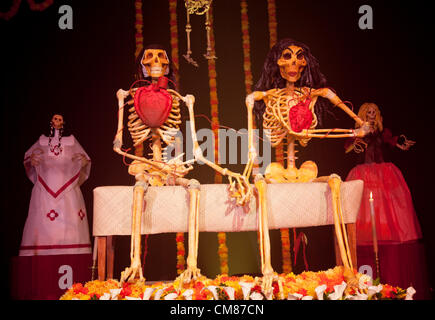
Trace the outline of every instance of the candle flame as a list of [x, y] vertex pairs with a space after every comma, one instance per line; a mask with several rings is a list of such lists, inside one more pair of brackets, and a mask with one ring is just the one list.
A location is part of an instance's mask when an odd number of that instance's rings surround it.
[[373, 199], [372, 192], [370, 192], [370, 199], [372, 200]]

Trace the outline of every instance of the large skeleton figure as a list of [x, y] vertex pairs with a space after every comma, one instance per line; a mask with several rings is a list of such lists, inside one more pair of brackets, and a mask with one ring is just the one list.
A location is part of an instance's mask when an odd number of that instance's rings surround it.
[[[248, 114], [249, 151], [247, 164], [243, 176], [250, 177], [256, 154], [253, 141], [253, 114], [257, 110], [257, 115], [262, 116], [263, 128], [270, 139], [272, 147], [276, 147], [286, 139], [288, 144], [287, 153], [287, 169], [278, 163], [272, 163], [266, 168], [265, 177], [259, 174], [255, 176], [255, 186], [258, 192], [259, 204], [259, 223], [261, 264], [263, 277], [262, 282], [263, 291], [269, 300], [272, 295], [272, 282], [279, 279], [271, 266], [270, 245], [268, 225], [268, 216], [266, 199], [267, 183], [314, 182], [327, 182], [332, 192], [332, 199], [335, 230], [343, 264], [350, 275], [353, 268], [340, 202], [340, 190], [341, 178], [335, 174], [325, 177], [317, 177], [317, 165], [311, 161], [304, 162], [298, 170], [295, 164], [295, 145], [298, 141], [302, 146], [306, 145], [311, 138], [340, 138], [362, 136], [367, 132], [369, 126], [349, 109], [332, 90], [319, 86], [326, 82], [318, 69], [317, 60], [310, 54], [308, 46], [289, 39], [283, 39], [271, 49], [265, 64], [262, 77], [257, 85], [257, 89], [265, 91], [255, 91], [246, 97], [246, 103]], [[325, 98], [345, 112], [361, 126], [360, 130], [344, 129], [315, 129], [318, 122], [314, 107], [320, 96]], [[257, 100], [257, 105], [254, 111], [254, 105]], [[264, 105], [257, 106], [263, 101]]]
[[[114, 151], [123, 156], [134, 160], [129, 167], [128, 172], [136, 178], [133, 196], [131, 246], [131, 265], [124, 270], [121, 275], [121, 282], [132, 281], [137, 278], [144, 280], [140, 259], [141, 249], [141, 218], [144, 207], [144, 195], [148, 186], [179, 185], [186, 187], [189, 193], [188, 248], [187, 269], [179, 276], [180, 285], [200, 276], [200, 271], [197, 267], [198, 237], [198, 220], [199, 194], [200, 185], [197, 180], [183, 178], [193, 168], [191, 164], [194, 160], [184, 162], [180, 159], [182, 155], [168, 161], [162, 150], [162, 145], [170, 146], [174, 144], [176, 135], [181, 124], [180, 101], [184, 102], [188, 108], [194, 151], [195, 160], [199, 160], [230, 179], [231, 185], [230, 191], [233, 196], [241, 189], [245, 196], [242, 200], [250, 196], [251, 189], [246, 177], [223, 168], [204, 158], [197, 140], [194, 118], [194, 105], [195, 99], [193, 95], [182, 96], [176, 90], [166, 89], [167, 81], [166, 76], [170, 70], [169, 60], [165, 51], [158, 45], [152, 45], [145, 48], [140, 62], [143, 75], [145, 79], [150, 78], [152, 83], [148, 86], [127, 90], [119, 89], [117, 93], [119, 110], [118, 119], [118, 129], [114, 142]], [[125, 106], [131, 106], [128, 111], [128, 129], [135, 147], [147, 140], [151, 140], [152, 159], [127, 153], [122, 149], [123, 141], [123, 115]], [[128, 97], [134, 98], [125, 102]]]

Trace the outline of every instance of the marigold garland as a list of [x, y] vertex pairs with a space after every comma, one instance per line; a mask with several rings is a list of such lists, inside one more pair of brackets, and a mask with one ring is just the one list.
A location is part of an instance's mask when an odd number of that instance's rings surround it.
[[36, 11], [42, 11], [46, 9], [53, 4], [53, 0], [47, 0], [41, 3], [37, 3], [33, 0], [27, 0], [28, 3], [31, 10]]
[[249, 27], [248, 10], [248, 6], [246, 0], [241, 0], [241, 24], [242, 36], [243, 58], [243, 66], [245, 78], [245, 87], [247, 95], [251, 93], [252, 89], [253, 79], [251, 70], [250, 47]]
[[12, 4], [10, 8], [7, 12], [0, 12], [0, 18], [2, 19], [9, 20], [13, 17], [15, 16], [19, 9], [21, 2], [21, 0], [13, 0]]
[[173, 63], [175, 77], [177, 85], [179, 84], [179, 72], [178, 74], [179, 66], [179, 55], [178, 36], [177, 13], [176, 14], [177, 8], [177, 0], [169, 0], [169, 7], [170, 23], [169, 21], [170, 29], [170, 35], [171, 53], [172, 65]]
[[[171, 58], [174, 70], [175, 77], [177, 86], [178, 86], [180, 81], [178, 72], [179, 68], [179, 54], [178, 37], [177, 14], [177, 0], [169, 0], [169, 16], [170, 34], [171, 54]], [[184, 234], [183, 232], [176, 233], [177, 263], [176, 261], [177, 275], [181, 274], [185, 269], [185, 255]]]
[[[5, 20], [9, 20], [14, 17], [17, 13], [19, 9], [21, 4], [21, 0], [13, 0], [10, 9], [6, 12], [0, 12], [0, 18]], [[53, 4], [53, 0], [46, 0], [40, 3], [37, 3], [33, 0], [27, 0], [29, 6], [32, 11], [43, 11]]]
[[[136, 29], [135, 38], [135, 42], [136, 46], [135, 53], [135, 61], [143, 48], [143, 21], [142, 4], [142, 0], [135, 0], [134, 5], [135, 3], [135, 31]], [[134, 151], [136, 156], [143, 156], [143, 149], [144, 151], [143, 143], [140, 143], [140, 144], [136, 146]]]
[[[59, 300], [250, 300], [265, 299], [260, 283], [261, 278], [254, 278], [248, 275], [240, 277], [224, 275], [219, 275], [214, 279], [203, 277], [180, 286], [179, 279], [169, 283], [159, 282], [149, 285], [141, 281], [121, 284], [117, 281], [112, 279], [105, 281], [95, 280], [84, 284], [76, 283], [61, 296]], [[277, 300], [283, 299], [287, 300], [311, 300], [315, 299], [324, 300], [398, 300], [412, 299], [416, 291], [411, 286], [407, 290], [387, 284], [378, 284], [368, 276], [354, 271], [354, 285], [349, 285], [342, 266], [338, 266], [325, 271], [315, 272], [306, 271], [298, 275], [291, 273], [278, 275], [280, 280], [272, 282], [273, 290], [272, 299]]]

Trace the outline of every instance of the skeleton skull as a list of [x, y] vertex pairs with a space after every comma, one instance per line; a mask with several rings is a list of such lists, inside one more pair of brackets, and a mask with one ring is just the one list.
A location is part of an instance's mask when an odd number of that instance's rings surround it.
[[54, 114], [51, 121], [53, 127], [56, 129], [58, 129], [62, 128], [64, 123], [63, 116], [58, 114]]
[[142, 59], [141, 64], [142, 62], [143, 72], [145, 77], [152, 77], [153, 79], [157, 79], [164, 75], [167, 75], [169, 72], [169, 60], [165, 50], [159, 49], [147, 49], [144, 53]]
[[282, 51], [281, 57], [278, 59], [277, 63], [279, 67], [281, 76], [289, 82], [294, 83], [298, 81], [301, 77], [302, 73], [304, 69], [307, 64], [307, 62], [305, 58], [303, 49], [298, 46], [292, 45]]
[[376, 119], [377, 111], [375, 107], [371, 106], [370, 106], [367, 111], [366, 117], [368, 118], [366, 120], [370, 122], [374, 122]]

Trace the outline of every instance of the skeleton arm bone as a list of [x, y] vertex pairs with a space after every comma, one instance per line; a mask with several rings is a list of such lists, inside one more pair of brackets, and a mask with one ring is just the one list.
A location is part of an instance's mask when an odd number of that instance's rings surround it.
[[[184, 97], [176, 92], [171, 90], [173, 92], [181, 99], [185, 102], [188, 108], [189, 112], [189, 116], [193, 145], [193, 150], [194, 156], [196, 161], [200, 161], [211, 167], [212, 169], [229, 178], [230, 182], [230, 190], [235, 197], [236, 195], [238, 204], [243, 205], [249, 200], [252, 193], [252, 188], [249, 183], [248, 179], [244, 176], [224, 168], [205, 158], [199, 145], [196, 133], [194, 114], [194, 105], [195, 99], [193, 95], [187, 95]], [[235, 189], [235, 185], [233, 179], [237, 180], [237, 192]]]
[[[346, 105], [331, 89], [327, 88], [320, 88], [312, 91], [311, 96], [312, 98], [320, 96], [329, 100], [334, 106], [338, 106], [340, 108], [350, 116], [355, 122], [359, 124], [361, 128], [355, 130], [355, 132], [358, 137], [362, 137], [366, 135], [369, 131], [370, 127], [368, 123], [369, 122], [365, 122], [361, 119], [348, 107]], [[341, 136], [344, 137], [346, 136]]]

